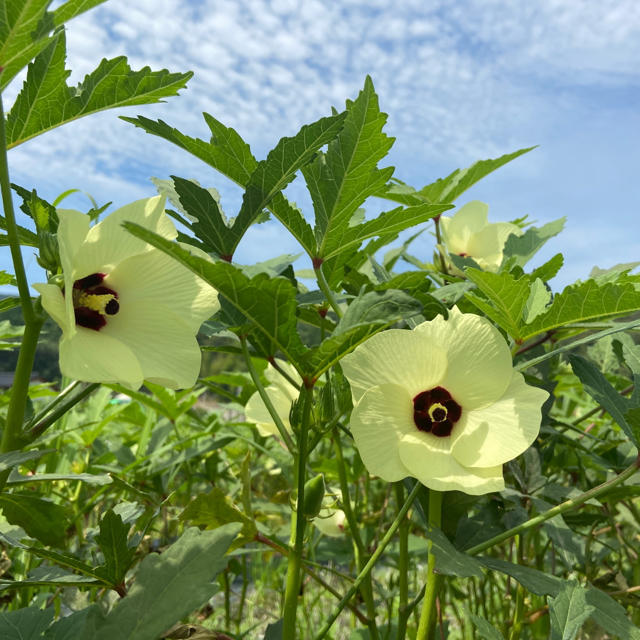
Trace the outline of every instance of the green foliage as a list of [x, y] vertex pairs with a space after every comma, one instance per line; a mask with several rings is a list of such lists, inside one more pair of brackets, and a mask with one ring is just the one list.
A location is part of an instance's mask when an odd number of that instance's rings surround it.
[[588, 604], [586, 599], [587, 591], [575, 583], [567, 583], [555, 598], [548, 598], [553, 640], [573, 640], [584, 622], [590, 617], [594, 610], [593, 606]]
[[104, 565], [96, 570], [97, 574], [101, 576], [112, 585], [118, 585], [122, 583], [135, 554], [135, 548], [129, 547], [127, 538], [130, 527], [123, 522], [120, 514], [115, 514], [113, 510], [108, 510], [100, 522], [100, 533], [94, 537], [103, 554], [105, 561]]
[[26, 80], [20, 93], [7, 117], [6, 130], [8, 148], [14, 147], [46, 131], [83, 116], [110, 108], [152, 103], [177, 94], [191, 77], [191, 73], [171, 73], [166, 70], [152, 71], [147, 67], [133, 72], [124, 56], [104, 61], [75, 88], [69, 87], [65, 82], [71, 72], [65, 69], [66, 43], [64, 31], [59, 31], [29, 66]]
[[52, 609], [41, 609], [38, 607], [34, 606], [7, 612], [0, 612], [0, 635], [5, 640], [36, 640], [42, 638], [42, 634], [49, 625], [53, 617], [54, 613]]

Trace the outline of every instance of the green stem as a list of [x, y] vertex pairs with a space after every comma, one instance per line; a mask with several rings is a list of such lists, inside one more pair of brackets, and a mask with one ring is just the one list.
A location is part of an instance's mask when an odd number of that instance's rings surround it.
[[[49, 414], [39, 422], [38, 422], [25, 433], [31, 443], [60, 418], [64, 415], [73, 407], [100, 387], [100, 383], [91, 383], [77, 393], [59, 405], [55, 411]], [[73, 385], [69, 385], [68, 389]]]
[[572, 510], [580, 506], [592, 498], [596, 498], [622, 483], [636, 473], [640, 468], [640, 453], [637, 459], [633, 463], [617, 476], [601, 484], [573, 499], [568, 500], [525, 522], [494, 537], [467, 550], [466, 553], [473, 555], [480, 553], [522, 532], [532, 528], [556, 516]]
[[1, 93], [0, 95], [0, 183], [8, 241], [10, 249], [15, 272], [15, 276], [20, 297], [24, 321], [26, 325], [36, 321], [37, 315], [34, 310], [22, 257], [12, 198], [9, 174], [6, 141], [5, 121]]
[[[440, 584], [440, 574], [435, 573], [435, 556], [432, 552], [432, 541], [428, 542], [428, 555], [427, 578], [425, 592], [416, 640], [427, 640], [435, 626], [436, 622], [435, 609], [435, 603]], [[434, 527], [441, 528], [442, 506], [442, 493], [431, 489], [429, 491], [428, 522], [430, 528]]]
[[[522, 628], [524, 612], [524, 589], [519, 582], [516, 586], [516, 599], [514, 616], [510, 634], [509, 636], [509, 640], [519, 640]], [[520, 534], [516, 536], [516, 549], [518, 562], [521, 566], [525, 566], [524, 549], [524, 537]]]
[[[442, 241], [440, 227], [440, 217], [438, 214], [434, 219], [436, 239], [438, 245], [442, 246]], [[439, 250], [438, 252], [440, 257], [441, 267], [442, 273], [446, 275], [448, 273], [445, 260], [443, 253]]]
[[[397, 640], [404, 640], [406, 636], [406, 631], [408, 619], [410, 612], [408, 606], [408, 584], [409, 570], [408, 547], [409, 521], [405, 518], [400, 525], [399, 536], [398, 587], [399, 596], [398, 613], [397, 617], [398, 621]], [[403, 482], [395, 482], [395, 489], [397, 505], [399, 506], [403, 503], [404, 495]]]
[[295, 523], [292, 527], [292, 531], [288, 561], [283, 613], [283, 631], [282, 640], [295, 640], [296, 634], [296, 617], [300, 586], [303, 547], [306, 518], [304, 512], [304, 491], [306, 474], [307, 438], [310, 422], [313, 388], [305, 385], [301, 391], [300, 397], [303, 403], [302, 414], [302, 419], [298, 433], [298, 455], [296, 459], [297, 483], [297, 501], [295, 515]]
[[[336, 455], [342, 498], [342, 505], [351, 533], [355, 546], [356, 564], [359, 573], [364, 568], [366, 551], [360, 532], [358, 520], [353, 511], [350, 498], [344, 458], [340, 441], [340, 435], [336, 428], [333, 433], [334, 448]], [[379, 635], [376, 623], [376, 610], [373, 595], [373, 586], [370, 572], [362, 584], [361, 593], [367, 609], [369, 635], [372, 640], [377, 640]]]
[[258, 373], [254, 366], [248, 349], [247, 342], [245, 337], [240, 337], [243, 355], [252, 379], [260, 396], [275, 424], [281, 437], [290, 453], [295, 453], [295, 445], [288, 431], [272, 403], [261, 381]]
[[327, 282], [322, 269], [321, 263], [318, 267], [314, 267], [314, 269], [319, 287], [324, 294], [331, 307], [338, 317], [341, 318], [343, 314], [336, 299]]
[[26, 425], [27, 430], [31, 428], [35, 424], [44, 418], [48, 414], [74, 390], [80, 385], [83, 384], [79, 381], [75, 380], [68, 385], [63, 389], [60, 392], [45, 408], [33, 416]]
[[363, 581], [376, 563], [395, 534], [409, 510], [422, 486], [419, 482], [416, 482], [406, 501], [369, 560], [357, 577], [334, 611], [325, 622], [325, 623], [314, 640], [321, 640], [328, 633], [331, 627], [346, 605], [357, 592]]

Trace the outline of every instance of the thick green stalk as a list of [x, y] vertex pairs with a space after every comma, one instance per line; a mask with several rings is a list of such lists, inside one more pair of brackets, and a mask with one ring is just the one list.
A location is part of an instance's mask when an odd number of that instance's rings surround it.
[[[442, 245], [442, 241], [440, 227], [440, 214], [434, 218], [436, 240], [438, 245], [444, 250], [446, 249]], [[441, 267], [442, 274], [448, 274], [445, 259], [443, 253], [439, 251]]]
[[331, 307], [338, 317], [341, 318], [343, 314], [336, 299], [327, 282], [322, 269], [322, 264], [316, 267], [314, 265], [314, 269], [319, 287], [325, 296]]
[[[336, 455], [342, 498], [342, 504], [355, 546], [356, 564], [359, 573], [364, 567], [366, 550], [360, 534], [358, 521], [353, 511], [350, 498], [344, 458], [340, 441], [340, 433], [334, 428], [333, 437], [334, 448]], [[370, 572], [362, 584], [361, 593], [365, 603], [369, 620], [368, 627], [371, 640], [377, 640], [379, 635], [375, 619], [376, 611], [373, 596], [373, 586]]]
[[467, 550], [466, 553], [473, 555], [480, 553], [512, 537], [538, 525], [555, 516], [559, 515], [577, 508], [592, 498], [596, 498], [622, 483], [636, 473], [640, 468], [640, 454], [634, 463], [633, 463], [617, 476], [601, 484], [573, 499], [568, 500], [521, 524]]
[[[399, 534], [398, 589], [399, 596], [398, 613], [397, 617], [398, 621], [397, 640], [404, 640], [406, 636], [406, 632], [408, 617], [410, 613], [408, 606], [408, 586], [409, 568], [408, 547], [409, 521], [406, 517], [400, 525]], [[403, 503], [404, 495], [404, 490], [402, 482], [396, 482], [395, 487], [396, 499], [398, 507]]]
[[[0, 184], [7, 235], [13, 262], [16, 280], [20, 297], [25, 328], [17, 363], [0, 448], [0, 452], [7, 452], [22, 447], [22, 432], [29, 385], [38, 338], [44, 320], [34, 309], [30, 294], [22, 257], [11, 192], [6, 144], [5, 120], [0, 94]], [[6, 481], [6, 474], [1, 474], [0, 479], [0, 489]]]
[[275, 424], [281, 437], [290, 453], [295, 453], [295, 445], [288, 431], [272, 403], [261, 381], [258, 373], [254, 366], [249, 353], [246, 338], [240, 337], [243, 355], [252, 379], [260, 396]]
[[329, 631], [331, 627], [351, 598], [356, 594], [364, 580], [378, 560], [393, 537], [401, 524], [414, 501], [422, 485], [417, 481], [400, 511], [366, 564], [355, 580], [334, 611], [328, 618], [316, 637], [315, 640], [322, 640]]
[[302, 420], [298, 432], [298, 453], [295, 463], [297, 478], [297, 501], [295, 513], [295, 523], [292, 523], [292, 533], [290, 543], [283, 612], [283, 631], [282, 640], [295, 640], [296, 634], [296, 616], [300, 587], [303, 546], [306, 517], [304, 511], [304, 492], [306, 475], [307, 442], [310, 422], [313, 388], [305, 385], [301, 391], [300, 397], [303, 403], [302, 414]]
[[[440, 584], [440, 580], [441, 576], [435, 572], [435, 556], [432, 552], [432, 541], [428, 542], [428, 559], [426, 589], [417, 633], [416, 640], [427, 640], [436, 623], [435, 606], [436, 599]], [[441, 528], [442, 500], [442, 494], [441, 492], [430, 489], [429, 494], [429, 498], [428, 521], [429, 527]]]

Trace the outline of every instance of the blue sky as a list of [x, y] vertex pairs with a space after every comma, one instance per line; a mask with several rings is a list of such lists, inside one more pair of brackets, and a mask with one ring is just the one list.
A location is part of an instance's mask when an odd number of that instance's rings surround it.
[[[566, 232], [550, 242], [534, 264], [562, 250], [566, 265], [554, 282], [556, 288], [587, 276], [592, 267], [640, 260], [640, 4], [634, 0], [540, 0], [534, 3], [497, 1], [355, 0], [328, 3], [315, 0], [135, 0], [112, 0], [68, 24], [68, 68], [73, 71], [69, 82], [77, 83], [105, 57], [127, 55], [132, 66], [196, 72], [185, 91], [165, 104], [124, 109], [86, 118], [32, 140], [8, 153], [12, 180], [51, 199], [69, 188], [81, 188], [102, 203], [112, 200], [115, 207], [155, 193], [148, 177], [189, 176], [221, 192], [226, 213], [235, 215], [241, 195], [228, 181], [180, 150], [117, 119], [117, 114], [159, 117], [193, 136], [208, 137], [202, 110], [237, 129], [261, 159], [282, 135], [293, 135], [303, 123], [314, 121], [357, 95], [367, 73], [372, 76], [382, 107], [389, 115], [386, 133], [397, 138], [386, 164], [396, 166], [395, 176], [418, 188], [472, 162], [536, 144], [541, 146], [483, 181], [459, 199], [459, 205], [476, 198], [489, 203], [491, 221], [508, 220], [527, 214], [540, 224], [567, 215]], [[298, 249], [276, 221], [254, 227], [241, 244], [235, 258], [242, 262], [253, 262]], [[428, 260], [434, 243], [425, 233], [413, 251]], [[309, 211], [300, 181], [290, 189], [290, 196]], [[19, 77], [3, 96], [7, 111], [23, 81]], [[25, 254], [32, 282], [42, 278], [30, 251]], [[86, 208], [89, 201], [77, 197], [64, 205]], [[9, 268], [8, 251], [4, 247], [0, 268]]]

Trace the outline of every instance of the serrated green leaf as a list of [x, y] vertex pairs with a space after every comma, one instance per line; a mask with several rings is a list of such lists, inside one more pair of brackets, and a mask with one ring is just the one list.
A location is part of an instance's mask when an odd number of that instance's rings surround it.
[[355, 298], [350, 304], [337, 326], [333, 335], [338, 335], [359, 324], [367, 324], [379, 321], [387, 327], [397, 322], [420, 314], [423, 306], [414, 298], [398, 289], [389, 289], [382, 292], [369, 292]]
[[29, 66], [25, 83], [7, 117], [6, 127], [8, 148], [14, 147], [46, 131], [83, 116], [110, 108], [129, 106], [159, 102], [163, 98], [175, 95], [184, 86], [193, 73], [170, 73], [166, 70], [152, 71], [147, 67], [135, 72], [130, 68], [125, 57], [121, 56], [110, 60], [103, 59], [99, 66], [76, 87], [67, 87], [66, 80], [71, 73], [65, 69], [66, 43], [64, 31], [59, 31]]
[[110, 509], [105, 514], [99, 524], [99, 533], [95, 536], [95, 540], [102, 551], [105, 561], [104, 565], [96, 569], [96, 573], [101, 576], [112, 585], [118, 585], [122, 583], [135, 555], [135, 548], [128, 547], [128, 534], [130, 526], [123, 523], [121, 516], [116, 514]]
[[297, 171], [305, 166], [320, 148], [334, 139], [342, 129], [346, 114], [339, 114], [323, 118], [310, 125], [304, 125], [295, 136], [282, 138], [264, 161], [258, 163], [247, 184], [241, 208], [234, 225], [238, 234], [242, 235], [256, 217], [271, 201], [276, 194], [281, 192], [293, 179]]
[[180, 520], [196, 526], [203, 526], [209, 529], [216, 529], [225, 524], [238, 522], [243, 525], [238, 537], [231, 545], [230, 550], [241, 547], [254, 539], [257, 529], [254, 521], [239, 510], [222, 490], [215, 487], [209, 493], [199, 495], [189, 503], [179, 516]]
[[326, 154], [318, 153], [314, 161], [302, 169], [313, 201], [316, 221], [315, 231], [319, 257], [326, 257], [340, 245], [339, 239], [350, 224], [355, 213], [368, 197], [381, 188], [391, 176], [393, 168], [378, 169], [377, 164], [387, 153], [394, 141], [381, 131], [388, 117], [379, 110], [378, 101], [371, 78], [367, 76], [364, 87], [354, 102], [348, 102], [343, 125], [339, 134], [329, 145]]
[[54, 615], [54, 609], [50, 607], [43, 609], [37, 606], [32, 606], [10, 611], [0, 612], [0, 637], [4, 640], [40, 640], [44, 631], [49, 625]]
[[479, 290], [489, 299], [490, 303], [473, 292], [467, 292], [464, 296], [516, 340], [521, 339], [521, 326], [523, 322], [523, 314], [530, 295], [531, 283], [527, 277], [516, 279], [510, 274], [505, 272], [499, 273], [486, 272], [470, 268], [465, 271], [469, 279], [477, 285]]
[[[258, 164], [251, 151], [249, 146], [234, 129], [227, 127], [205, 112], [204, 117], [211, 132], [210, 142], [188, 136], [161, 120], [156, 121], [140, 116], [136, 118], [122, 117], [120, 118], [154, 135], [156, 135], [174, 144], [197, 157], [245, 189]], [[315, 239], [311, 228], [297, 208], [278, 191], [266, 206], [273, 214], [292, 234], [309, 255], [315, 255]]]
[[400, 207], [380, 214], [375, 218], [353, 227], [349, 226], [337, 227], [332, 230], [332, 241], [327, 243], [325, 250], [324, 258], [328, 259], [345, 251], [352, 251], [369, 238], [378, 236], [396, 234], [406, 229], [429, 220], [451, 208], [451, 205], [429, 204], [424, 203], [416, 206]]
[[25, 493], [1, 493], [0, 498], [0, 506], [7, 520], [11, 523], [22, 527], [29, 536], [37, 539], [47, 545], [62, 546], [66, 538], [65, 531], [68, 525], [67, 510], [63, 507], [53, 502], [39, 498], [31, 494]]
[[[17, 225], [17, 231], [19, 243], [25, 246], [38, 247], [38, 238], [36, 233], [24, 227]], [[0, 234], [0, 246], [9, 246], [8, 236], [5, 234]], [[0, 229], [6, 230], [6, 222], [3, 216], [0, 216]]]
[[285, 277], [270, 278], [263, 273], [251, 279], [231, 264], [224, 262], [214, 263], [193, 255], [178, 245], [134, 223], [127, 222], [123, 225], [130, 232], [171, 256], [198, 275], [216, 289], [224, 301], [244, 317], [259, 333], [260, 344], [268, 351], [267, 355], [274, 356], [276, 350], [280, 350], [297, 369], [302, 376], [306, 372], [301, 368], [302, 358], [306, 350], [296, 330], [296, 290], [290, 281]]
[[588, 604], [586, 599], [587, 591], [576, 583], [567, 583], [555, 598], [548, 597], [549, 609], [551, 624], [552, 640], [573, 640], [584, 623], [594, 611], [594, 607]]
[[551, 299], [551, 291], [545, 285], [541, 279], [537, 278], [531, 284], [530, 293], [523, 310], [523, 321], [527, 324], [531, 323], [534, 319], [543, 313]]
[[618, 284], [608, 283], [600, 286], [593, 280], [589, 280], [583, 283], [568, 286], [559, 294], [555, 296], [551, 305], [545, 313], [539, 316], [531, 323], [522, 328], [522, 339], [526, 340], [539, 334], [562, 326], [571, 323], [583, 322], [631, 313], [640, 310], [640, 291], [636, 291], [632, 283]]
[[531, 272], [530, 277], [533, 281], [535, 278], [539, 278], [544, 282], [551, 280], [559, 271], [563, 265], [564, 261], [563, 253], [558, 253], [542, 265]]
[[579, 355], [571, 354], [569, 360], [573, 371], [580, 380], [586, 392], [601, 406], [610, 414], [613, 419], [623, 430], [636, 447], [640, 449], [640, 440], [625, 418], [625, 413], [632, 408], [630, 400], [618, 393], [594, 364]]
[[354, 326], [344, 332], [326, 339], [317, 347], [310, 350], [306, 359], [306, 362], [310, 372], [310, 377], [316, 379], [359, 345], [365, 341], [371, 336], [385, 328], [385, 324], [381, 322], [377, 322], [369, 324], [362, 324]]
[[508, 260], [513, 260], [518, 266], [524, 266], [548, 240], [561, 232], [567, 219], [564, 217], [546, 224], [541, 228], [533, 227], [529, 228], [525, 233], [520, 236], [512, 234], [508, 237], [503, 250], [504, 256], [504, 263]]
[[216, 201], [208, 190], [197, 185], [193, 182], [176, 176], [171, 176], [173, 181], [176, 192], [186, 213], [198, 220], [190, 225], [197, 238], [203, 243], [205, 250], [214, 251], [220, 256], [231, 256], [240, 239], [234, 229], [229, 227]]
[[15, 276], [3, 270], [0, 270], [0, 285], [11, 285], [16, 286]]
[[[414, 194], [424, 201], [434, 203], [452, 203], [464, 192], [487, 175], [516, 158], [537, 147], [530, 147], [493, 159], [478, 161], [466, 169], [457, 169], [445, 178], [441, 179], [424, 187]], [[404, 193], [394, 185], [389, 185], [388, 189], [377, 194], [381, 198], [396, 199], [392, 196], [404, 196], [407, 200], [404, 204], [416, 204], [415, 200], [411, 201], [414, 195], [410, 190], [404, 189]]]
[[11, 81], [52, 39], [47, 36], [53, 29], [105, 1], [106, 0], [68, 0], [51, 13], [47, 11], [51, 0], [4, 0], [0, 14], [0, 64], [3, 68], [0, 78], [0, 91], [4, 90]]
[[213, 578], [228, 564], [225, 553], [240, 529], [240, 525], [232, 523], [211, 531], [201, 531], [196, 528], [190, 528], [170, 547], [161, 554], [151, 554], [145, 557], [140, 566], [133, 586], [126, 597], [122, 598], [109, 613], [93, 637], [94, 640], [154, 640], [173, 624], [206, 602], [218, 590]]
[[16, 184], [11, 183], [11, 188], [21, 197], [22, 201], [20, 208], [25, 214], [32, 218], [36, 226], [37, 232], [47, 231], [45, 232], [56, 233], [58, 226], [58, 218], [56, 208], [51, 204], [38, 196], [36, 189], [30, 191]]

